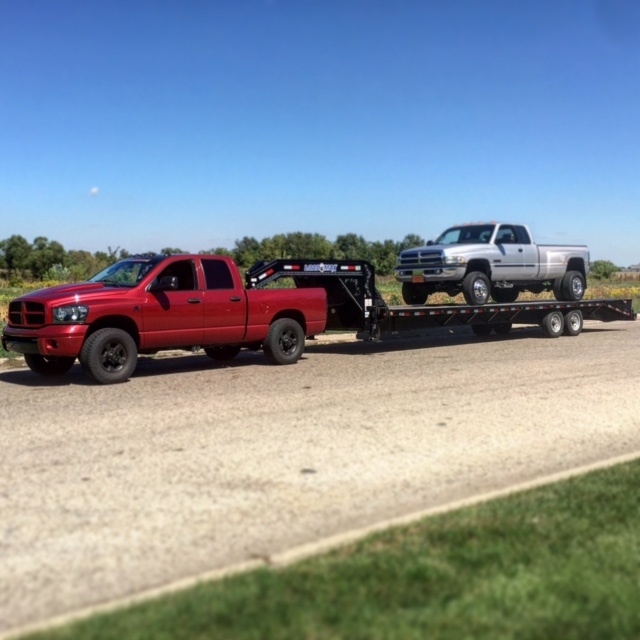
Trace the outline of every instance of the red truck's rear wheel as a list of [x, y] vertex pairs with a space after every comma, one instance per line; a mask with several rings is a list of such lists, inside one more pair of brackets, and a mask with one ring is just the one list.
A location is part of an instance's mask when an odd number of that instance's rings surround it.
[[137, 347], [133, 338], [126, 331], [115, 328], [104, 328], [97, 331], [88, 336], [83, 345], [79, 357], [83, 370], [91, 379], [100, 384], [110, 384], [126, 381], [132, 374], [137, 364]]
[[263, 346], [264, 353], [267, 360], [273, 364], [293, 364], [298, 361], [304, 351], [305, 341], [304, 331], [298, 322], [289, 318], [282, 318], [273, 322], [270, 327]]

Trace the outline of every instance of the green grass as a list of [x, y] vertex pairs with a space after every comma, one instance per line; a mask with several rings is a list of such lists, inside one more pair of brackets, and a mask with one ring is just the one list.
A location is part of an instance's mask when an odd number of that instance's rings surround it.
[[640, 463], [635, 462], [426, 520], [410, 526], [390, 530], [329, 554], [280, 570], [265, 569], [211, 583], [111, 614], [102, 615], [38, 636], [54, 639], [260, 639], [467, 639], [616, 639], [640, 637], [640, 501]]

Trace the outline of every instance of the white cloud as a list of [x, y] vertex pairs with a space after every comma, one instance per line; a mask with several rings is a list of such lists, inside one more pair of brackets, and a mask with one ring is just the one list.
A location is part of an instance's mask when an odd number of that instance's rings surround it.
[[89, 192], [89, 195], [92, 196], [97, 196], [99, 193], [99, 188], [97, 187], [92, 187]]

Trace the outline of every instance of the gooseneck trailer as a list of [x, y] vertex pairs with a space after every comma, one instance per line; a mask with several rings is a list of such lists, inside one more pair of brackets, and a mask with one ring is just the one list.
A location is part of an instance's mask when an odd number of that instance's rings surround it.
[[575, 336], [581, 333], [585, 319], [605, 322], [637, 320], [630, 299], [602, 299], [559, 302], [552, 300], [491, 304], [480, 306], [461, 304], [394, 306], [385, 302], [376, 287], [374, 267], [369, 262], [356, 260], [332, 260], [280, 259], [256, 263], [246, 274], [246, 287], [250, 289], [283, 286], [277, 282], [286, 278], [299, 288], [324, 288], [327, 294], [328, 310], [327, 330], [355, 330], [359, 339], [377, 341], [401, 337], [418, 336], [438, 327], [469, 326], [476, 336], [501, 335], [508, 334], [514, 325], [539, 325], [546, 336], [554, 338], [563, 335]]

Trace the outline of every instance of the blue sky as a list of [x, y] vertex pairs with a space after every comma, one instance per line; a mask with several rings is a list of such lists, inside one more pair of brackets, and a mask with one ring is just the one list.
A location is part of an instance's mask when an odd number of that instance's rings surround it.
[[594, 259], [609, 259], [623, 266], [640, 262], [640, 3], [635, 0], [159, 0], [0, 0], [0, 240], [17, 233], [31, 240], [41, 234], [71, 249], [104, 250], [121, 246], [132, 252], [178, 247], [194, 252], [219, 246], [232, 247], [236, 239], [300, 231], [335, 237], [351, 231], [370, 240], [401, 239], [410, 232], [430, 239], [454, 222], [505, 220], [529, 224], [540, 243], [587, 243]]

